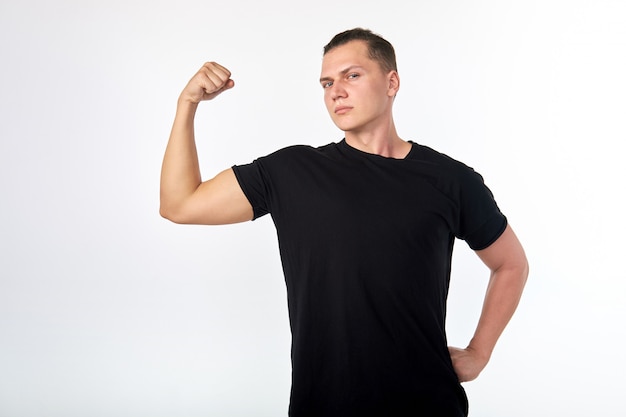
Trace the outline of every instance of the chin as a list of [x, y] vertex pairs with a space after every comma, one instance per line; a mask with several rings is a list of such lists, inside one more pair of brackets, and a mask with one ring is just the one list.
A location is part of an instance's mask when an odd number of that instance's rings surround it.
[[358, 127], [357, 125], [350, 123], [345, 122], [347, 121], [341, 121], [333, 120], [334, 124], [341, 130], [345, 132], [355, 131]]

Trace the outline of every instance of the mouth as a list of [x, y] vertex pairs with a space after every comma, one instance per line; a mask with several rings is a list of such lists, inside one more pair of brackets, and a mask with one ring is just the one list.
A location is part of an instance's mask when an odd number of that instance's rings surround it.
[[345, 106], [339, 106], [334, 109], [334, 113], [340, 115], [344, 114], [351, 110], [352, 108], [353, 107]]

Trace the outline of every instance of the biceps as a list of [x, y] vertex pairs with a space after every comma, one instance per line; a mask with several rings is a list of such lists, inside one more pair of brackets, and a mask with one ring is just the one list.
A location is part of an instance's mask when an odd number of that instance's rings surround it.
[[507, 227], [500, 237], [491, 245], [485, 249], [476, 252], [483, 262], [493, 271], [507, 267], [520, 268], [527, 269], [527, 260], [522, 246], [517, 237], [510, 226]]
[[217, 176], [210, 180], [203, 182], [189, 198], [185, 205], [186, 207], [185, 223], [202, 224], [210, 225], [227, 224], [249, 221], [253, 218], [253, 210], [251, 205], [242, 190], [238, 182], [232, 169], [228, 168], [217, 175]]

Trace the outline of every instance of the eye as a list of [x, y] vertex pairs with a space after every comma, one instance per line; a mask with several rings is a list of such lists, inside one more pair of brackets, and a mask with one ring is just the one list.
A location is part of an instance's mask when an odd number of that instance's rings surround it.
[[326, 81], [328, 82], [323, 82], [322, 84], [322, 88], [326, 89], [327, 88], [331, 87], [333, 85], [332, 81]]
[[348, 79], [355, 79], [359, 77], [359, 74], [357, 73], [352, 73], [347, 76]]

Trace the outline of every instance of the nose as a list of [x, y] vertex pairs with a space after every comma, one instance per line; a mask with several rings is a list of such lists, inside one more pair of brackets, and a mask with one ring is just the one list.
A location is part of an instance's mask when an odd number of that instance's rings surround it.
[[332, 100], [336, 100], [340, 98], [345, 98], [347, 97], [347, 93], [345, 89], [341, 83], [339, 82], [334, 82], [331, 88], [331, 96]]

